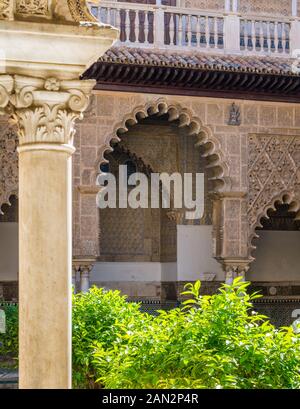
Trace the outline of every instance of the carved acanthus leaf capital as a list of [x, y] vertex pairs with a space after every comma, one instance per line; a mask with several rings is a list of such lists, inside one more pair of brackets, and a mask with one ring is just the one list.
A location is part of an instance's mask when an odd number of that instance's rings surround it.
[[231, 259], [223, 259], [222, 262], [225, 273], [225, 281], [227, 284], [231, 284], [236, 277], [242, 277], [243, 280], [245, 280], [245, 276], [248, 270], [249, 270], [250, 260], [248, 259], [235, 259], [237, 260]]
[[12, 90], [13, 90], [14, 81], [12, 77], [8, 75], [0, 75], [0, 114], [4, 114], [5, 112], [5, 108], [7, 107], [10, 100]]
[[89, 274], [92, 269], [94, 265], [96, 260], [94, 258], [86, 259], [88, 258], [83, 258], [81, 259], [73, 259], [73, 268], [75, 272], [79, 271], [78, 272], [89, 275]]
[[170, 220], [176, 223], [177, 224], [182, 224], [184, 219], [184, 212], [180, 209], [173, 209], [169, 211], [166, 214], [169, 220]]
[[19, 76], [15, 76], [14, 94], [11, 96], [10, 100], [14, 108], [13, 119], [19, 128], [20, 146], [30, 143], [45, 143], [72, 144], [75, 131], [74, 127], [76, 119], [81, 119], [83, 111], [87, 108], [90, 94], [94, 85], [94, 81], [65, 80], [63, 81], [53, 77], [45, 79]]

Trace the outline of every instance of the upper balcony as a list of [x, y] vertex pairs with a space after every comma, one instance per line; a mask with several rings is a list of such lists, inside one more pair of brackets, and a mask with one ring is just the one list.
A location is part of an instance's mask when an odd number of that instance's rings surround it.
[[270, 1], [254, 0], [181, 0], [170, 0], [156, 0], [155, 4], [144, 4], [155, 2], [155, 0], [140, 0], [140, 2], [126, 2], [113, 0], [107, 1], [100, 0], [99, 5], [94, 1], [90, 5], [92, 13], [102, 22], [118, 27], [120, 31], [120, 39], [117, 45], [123, 45], [129, 47], [163, 50], [193, 51], [209, 53], [290, 57], [300, 55], [300, 0], [274, 0]]

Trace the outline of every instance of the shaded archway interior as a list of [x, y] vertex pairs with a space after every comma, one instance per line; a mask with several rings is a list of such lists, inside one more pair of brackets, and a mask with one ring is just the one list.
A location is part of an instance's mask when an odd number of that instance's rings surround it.
[[247, 277], [252, 281], [281, 282], [287, 282], [300, 283], [300, 255], [299, 251], [300, 239], [300, 221], [298, 217], [298, 211], [293, 204], [284, 202], [276, 201], [273, 208], [268, 209], [267, 214], [260, 219], [260, 226], [256, 227], [257, 236], [254, 240], [254, 244], [256, 248], [254, 252], [255, 261], [251, 264], [251, 270]]
[[[178, 295], [177, 290], [177, 282], [183, 279], [196, 279], [200, 272], [214, 271], [220, 274], [220, 282], [223, 276], [222, 269], [216, 260], [212, 258], [212, 202], [207, 192], [211, 189], [211, 168], [205, 169], [211, 161], [204, 154], [205, 149], [201, 146], [197, 146], [198, 136], [189, 134], [187, 126], [180, 126], [179, 118], [171, 121], [168, 113], [158, 112], [138, 120], [136, 124], [126, 123], [127, 131], [118, 133], [120, 141], [112, 144], [112, 152], [105, 152], [104, 161], [99, 167], [103, 172], [108, 170], [118, 178], [118, 166], [132, 161], [138, 171], [144, 173], [150, 183], [150, 176], [152, 172], [171, 174], [177, 172], [183, 177], [185, 173], [205, 173], [205, 213], [201, 220], [185, 220], [184, 209], [150, 209], [151, 196], [149, 193], [149, 208], [145, 209], [100, 209], [100, 254], [98, 266], [102, 274], [111, 280], [114, 278], [116, 288], [124, 286], [131, 297], [135, 295], [143, 299], [143, 293], [152, 293], [152, 298], [176, 299]], [[113, 283], [103, 282], [96, 284], [112, 287]]]

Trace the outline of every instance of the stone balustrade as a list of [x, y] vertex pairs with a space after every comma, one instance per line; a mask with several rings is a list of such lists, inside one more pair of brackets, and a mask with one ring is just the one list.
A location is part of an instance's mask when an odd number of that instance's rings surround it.
[[[102, 22], [113, 25], [120, 29], [119, 45], [160, 49], [185, 50], [193, 50], [216, 53], [251, 55], [271, 55], [283, 57], [290, 57], [300, 49], [300, 19], [297, 15], [300, 8], [300, 0], [289, 0], [283, 3], [283, 10], [282, 15], [266, 13], [262, 12], [258, 14], [244, 13], [239, 10], [238, 2], [225, 0], [224, 7], [218, 10], [211, 10], [195, 9], [184, 7], [165, 6], [157, 3], [153, 4], [145, 4], [112, 1], [99, 1], [99, 6], [95, 1], [90, 5], [92, 14]], [[290, 10], [290, 15], [286, 15], [286, 9]], [[285, 3], [292, 3], [288, 9]]]

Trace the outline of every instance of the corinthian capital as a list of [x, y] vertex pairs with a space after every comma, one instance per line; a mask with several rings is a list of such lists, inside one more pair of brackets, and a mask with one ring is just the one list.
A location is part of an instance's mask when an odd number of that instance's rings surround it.
[[5, 113], [5, 109], [7, 106], [9, 102], [11, 93], [13, 89], [13, 86], [14, 82], [12, 77], [8, 75], [0, 75], [0, 114], [4, 114]]
[[45, 79], [20, 76], [14, 76], [14, 93], [11, 97], [10, 100], [14, 108], [13, 118], [19, 129], [20, 146], [27, 144], [38, 143], [51, 143], [72, 145], [73, 142], [75, 119], [81, 119], [84, 111], [88, 107], [89, 96], [95, 83], [93, 80], [89, 81], [71, 80], [60, 80], [54, 77]]

